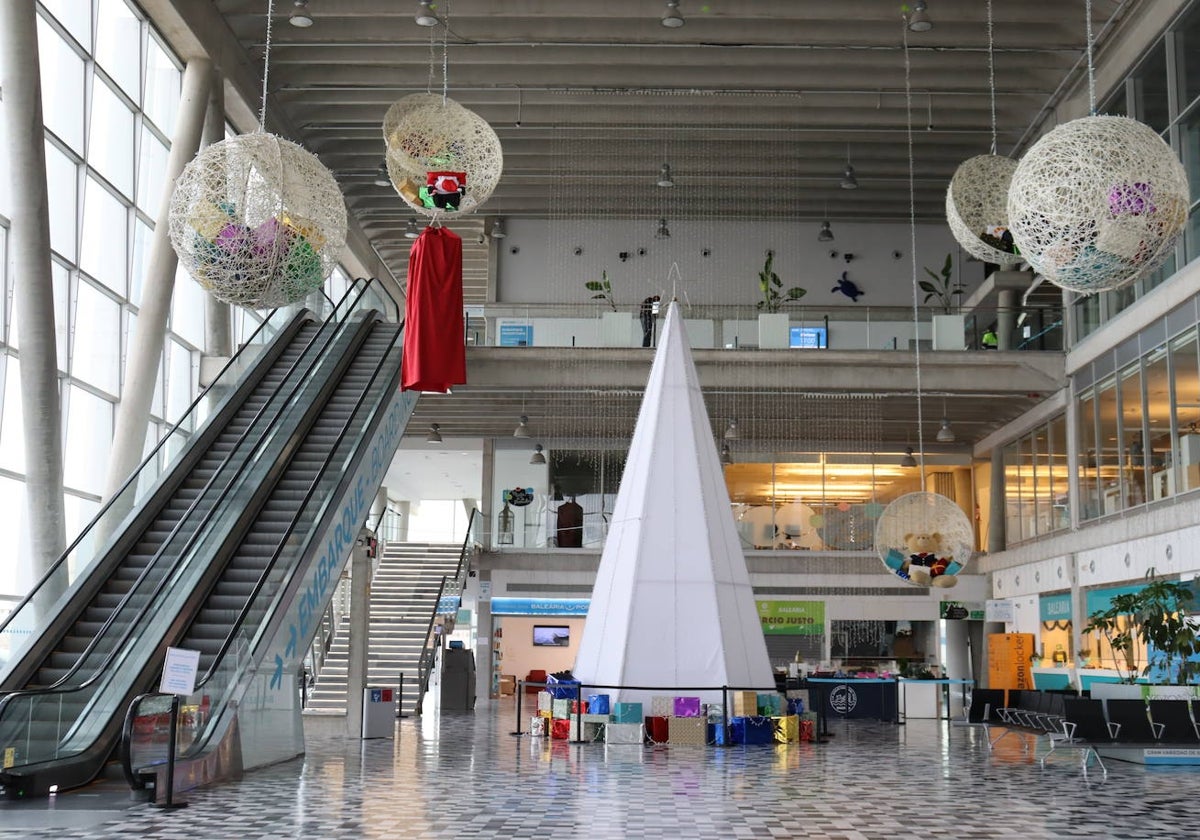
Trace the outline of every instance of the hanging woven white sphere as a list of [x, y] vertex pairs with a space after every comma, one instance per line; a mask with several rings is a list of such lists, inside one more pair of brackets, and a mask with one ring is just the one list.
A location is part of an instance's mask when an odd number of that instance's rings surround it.
[[169, 237], [183, 267], [206, 289], [223, 302], [264, 310], [299, 301], [320, 287], [336, 267], [345, 244], [347, 221], [344, 200], [332, 175], [316, 157], [291, 141], [260, 132], [230, 138], [205, 148], [184, 168], [172, 195], [169, 213]]
[[957, 583], [956, 577], [969, 560], [973, 551], [974, 537], [968, 517], [955, 502], [940, 494], [917, 492], [904, 495], [889, 504], [880, 516], [875, 533], [875, 546], [879, 556], [889, 571], [909, 583], [922, 586], [951, 587]]
[[985, 262], [997, 264], [1006, 269], [1022, 261], [1022, 256], [1013, 252], [1008, 221], [1007, 206], [1010, 182], [1018, 163], [1007, 157], [995, 155], [978, 155], [962, 163], [953, 176], [946, 193], [946, 215], [949, 226], [956, 240], [969, 254]]
[[387, 146], [386, 158], [389, 175], [400, 196], [412, 208], [427, 215], [468, 213], [476, 209], [490, 197], [502, 173], [503, 157], [500, 142], [494, 131], [481, 117], [452, 100], [418, 94], [403, 99], [393, 105], [385, 118], [384, 133]]
[[1008, 213], [1014, 241], [1023, 258], [1049, 281], [1069, 290], [1087, 293], [1119, 288], [1155, 270], [1170, 254], [1187, 220], [1189, 191], [1184, 169], [1169, 146], [1150, 128], [1127, 117], [1099, 116], [1078, 119], [1058, 127], [1039, 140], [1018, 164], [1009, 190]]

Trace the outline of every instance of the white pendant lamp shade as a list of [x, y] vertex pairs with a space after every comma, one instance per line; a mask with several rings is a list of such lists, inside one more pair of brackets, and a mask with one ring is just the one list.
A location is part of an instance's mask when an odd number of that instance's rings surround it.
[[169, 234], [180, 263], [199, 284], [223, 302], [258, 309], [268, 309], [299, 301], [321, 287], [337, 265], [345, 244], [347, 221], [344, 199], [331, 173], [315, 156], [295, 144], [271, 134], [258, 132], [225, 139], [202, 150], [185, 168], [176, 183], [169, 209]]
[[1007, 205], [1010, 185], [1018, 163], [1007, 157], [995, 155], [981, 155], [971, 158], [960, 165], [952, 178], [946, 194], [946, 215], [948, 224], [956, 240], [970, 255], [987, 263], [997, 264], [1006, 268], [1018, 264], [1023, 258], [1015, 250], [1009, 230]]
[[1187, 221], [1189, 190], [1184, 169], [1169, 146], [1150, 127], [1126, 117], [1097, 116], [1078, 119], [1060, 126], [1041, 138], [1025, 155], [1014, 172], [1008, 199], [1008, 216], [1015, 244], [1024, 259], [1050, 282], [1070, 290], [1086, 293], [1119, 288], [1157, 269], [1170, 254]]

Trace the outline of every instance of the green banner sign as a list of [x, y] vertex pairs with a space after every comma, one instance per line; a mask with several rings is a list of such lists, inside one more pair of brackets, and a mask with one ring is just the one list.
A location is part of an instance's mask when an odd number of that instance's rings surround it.
[[958, 620], [968, 620], [981, 621], [985, 620], [985, 605], [976, 602], [952, 601], [947, 600], [939, 602], [939, 617], [943, 619]]
[[825, 603], [821, 601], [800, 601], [756, 600], [759, 617], [764, 634], [771, 635], [823, 635], [825, 620]]

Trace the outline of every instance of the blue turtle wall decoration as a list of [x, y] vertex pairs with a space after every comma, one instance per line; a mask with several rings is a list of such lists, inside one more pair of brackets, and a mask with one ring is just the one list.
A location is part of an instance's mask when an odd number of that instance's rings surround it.
[[848, 272], [843, 272], [842, 276], [835, 286], [831, 289], [831, 292], [841, 292], [852, 300], [857, 302], [858, 297], [864, 293], [856, 284], [847, 277]]

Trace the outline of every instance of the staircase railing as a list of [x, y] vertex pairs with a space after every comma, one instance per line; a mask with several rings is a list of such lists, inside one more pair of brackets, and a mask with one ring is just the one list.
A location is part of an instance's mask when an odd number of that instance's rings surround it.
[[436, 653], [442, 642], [443, 633], [435, 633], [434, 628], [439, 617], [444, 619], [443, 626], [449, 626], [451, 617], [457, 614], [466, 582], [470, 575], [471, 560], [478, 545], [476, 536], [477, 510], [472, 509], [454, 577], [443, 576], [427, 627], [418, 668], [418, 689], [414, 711], [419, 715], [428, 686], [431, 671], [436, 662]]

